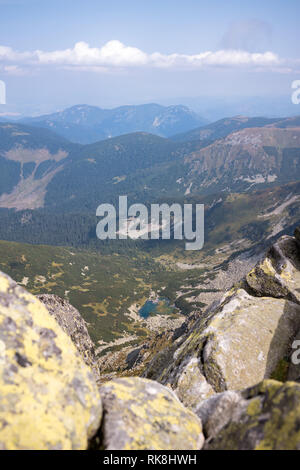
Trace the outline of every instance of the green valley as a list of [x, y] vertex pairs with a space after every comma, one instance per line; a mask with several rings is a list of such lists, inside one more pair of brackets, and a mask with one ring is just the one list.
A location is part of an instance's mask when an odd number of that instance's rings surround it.
[[141, 242], [125, 241], [115, 246], [113, 240], [101, 248], [101, 244], [95, 248], [64, 247], [6, 242], [0, 242], [0, 269], [7, 273], [34, 294], [53, 293], [69, 300], [81, 313], [89, 325], [90, 333], [95, 343], [108, 342], [128, 337], [128, 341], [140, 342], [149, 332], [148, 326], [141, 318], [138, 322], [130, 313], [130, 308], [134, 305], [141, 307], [151, 295], [166, 297], [176, 307], [173, 313], [175, 319], [179, 313], [186, 315], [195, 310], [200, 311], [212, 301], [220, 297], [225, 282], [228, 287], [239, 278], [281, 232], [292, 233], [300, 218], [300, 183], [291, 183], [285, 186], [242, 194], [225, 194], [189, 199], [195, 202], [204, 202], [206, 207], [206, 242], [203, 250], [196, 252], [186, 252], [182, 243], [177, 241], [163, 242]]

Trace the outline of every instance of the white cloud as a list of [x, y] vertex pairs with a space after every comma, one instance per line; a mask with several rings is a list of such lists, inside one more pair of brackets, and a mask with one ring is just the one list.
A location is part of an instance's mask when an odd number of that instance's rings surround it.
[[14, 67], [21, 66], [55, 66], [74, 69], [102, 72], [106, 72], [110, 69], [115, 68], [142, 67], [171, 68], [185, 68], [192, 69], [204, 67], [249, 67], [261, 70], [267, 68], [280, 71], [281, 66], [287, 69], [286, 61], [279, 58], [277, 54], [269, 51], [261, 53], [254, 53], [243, 50], [220, 50], [215, 52], [209, 51], [191, 55], [174, 53], [169, 55], [158, 52], [149, 54], [135, 47], [127, 46], [117, 40], [108, 41], [102, 48], [95, 48], [84, 42], [77, 42], [73, 48], [48, 52], [39, 50], [33, 51], [19, 52], [5, 46], [0, 46], [0, 63], [5, 64], [14, 63]]
[[13, 50], [12, 48], [0, 45], [0, 61], [24, 61], [28, 60], [32, 57], [32, 53], [30, 52], [25, 52], [21, 53]]
[[89, 65], [94, 66], [121, 66], [121, 67], [146, 65], [148, 60], [148, 55], [137, 48], [126, 46], [119, 41], [114, 40], [108, 42], [101, 48], [91, 48], [86, 42], [80, 42], [76, 43], [73, 49], [68, 49], [59, 51], [49, 52], [37, 51], [34, 53], [37, 57], [40, 64], [53, 64], [76, 65], [85, 66]]

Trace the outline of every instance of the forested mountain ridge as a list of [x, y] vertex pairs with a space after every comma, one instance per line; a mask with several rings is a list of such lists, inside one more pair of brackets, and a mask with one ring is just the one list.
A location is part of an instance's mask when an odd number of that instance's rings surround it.
[[46, 129], [41, 129], [14, 123], [0, 123], [0, 207], [20, 209], [35, 209], [43, 206], [48, 184], [57, 172], [61, 170], [75, 146], [65, 139]]
[[257, 117], [237, 116], [220, 119], [220, 120], [191, 130], [185, 133], [181, 133], [170, 137], [174, 141], [188, 142], [193, 141], [203, 141], [207, 143], [211, 143], [227, 136], [231, 133], [247, 128], [260, 127], [276, 127], [280, 128], [289, 127], [298, 127], [300, 124], [300, 118], [299, 116], [287, 118], [273, 118]]
[[135, 202], [148, 204], [198, 201], [209, 205], [210, 200], [222, 200], [232, 193], [250, 194], [255, 191], [284, 185], [300, 179], [300, 131], [296, 119], [279, 119], [277, 127], [268, 121], [261, 122], [262, 127], [252, 127], [232, 132], [227, 136], [207, 145], [203, 141], [179, 142], [142, 132], [124, 135], [87, 145], [73, 144], [50, 131], [20, 124], [0, 123], [0, 206], [2, 222], [1, 239], [71, 246], [98, 246], [95, 230], [97, 222], [96, 209], [100, 203], [118, 204], [119, 195], [127, 195], [129, 204]]
[[[259, 118], [255, 121], [256, 127], [249, 127], [229, 133], [226, 137], [220, 138], [213, 143], [197, 140], [190, 142], [178, 142], [143, 132], [124, 135], [87, 145], [72, 144], [49, 131], [16, 124], [0, 124], [0, 165], [2, 180], [0, 187], [0, 207], [20, 210], [37, 209], [69, 213], [95, 214], [96, 208], [102, 202], [116, 202], [119, 195], [126, 194], [133, 201], [149, 203], [170, 198], [181, 199], [191, 194], [212, 194], [223, 190], [237, 192], [253, 190], [274, 184], [281, 185], [300, 178], [300, 127], [296, 127], [297, 119], [278, 120], [279, 127], [267, 120]], [[256, 126], [261, 121], [262, 128]], [[227, 129], [227, 124], [222, 126]]]

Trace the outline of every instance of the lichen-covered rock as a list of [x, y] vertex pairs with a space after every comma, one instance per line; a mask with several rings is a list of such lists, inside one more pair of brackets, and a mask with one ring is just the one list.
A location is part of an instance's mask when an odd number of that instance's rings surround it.
[[[281, 299], [276, 299], [265, 297], [258, 298], [250, 296], [244, 289], [237, 289], [226, 296], [221, 305], [213, 315], [202, 319], [174, 354], [171, 364], [167, 364], [162, 374], [157, 379], [164, 384], [170, 384], [176, 391], [185, 405], [194, 408], [202, 400], [209, 397], [215, 392], [221, 392], [228, 389], [236, 390], [251, 386], [272, 375], [276, 370], [280, 361], [289, 355], [291, 344], [300, 328], [300, 305]], [[155, 370], [155, 360], [151, 367]]]
[[[209, 419], [213, 422], [218, 422], [218, 427], [215, 433], [209, 422], [204, 422], [207, 440], [205, 446], [206, 450], [300, 450], [300, 385], [293, 382], [283, 383], [271, 380], [266, 380], [256, 386], [245, 391], [240, 394], [240, 400], [236, 399], [234, 404], [226, 398], [226, 393], [216, 399], [220, 404], [213, 409], [210, 404], [212, 414]], [[205, 420], [205, 413], [199, 412], [200, 416]], [[204, 402], [203, 407], [208, 406]], [[223, 413], [224, 419], [219, 413]], [[223, 400], [223, 407], [220, 405]]]
[[186, 362], [182, 364], [181, 373], [178, 379], [176, 386], [176, 393], [178, 397], [185, 405], [191, 409], [194, 409], [197, 404], [203, 400], [215, 394], [213, 387], [209, 384], [205, 376], [201, 371], [199, 366], [199, 362], [197, 358], [193, 357]]
[[96, 358], [94, 345], [91, 339], [87, 328], [86, 323], [78, 311], [67, 301], [55, 295], [47, 294], [43, 294], [36, 297], [44, 304], [51, 315], [53, 315], [57, 322], [70, 337], [87, 365], [93, 370], [96, 380], [99, 380], [100, 376]]
[[287, 236], [282, 236], [271, 248], [267, 254], [266, 258], [253, 269], [246, 277], [246, 281], [248, 285], [257, 296], [267, 296], [275, 298], [284, 298], [300, 304], [300, 247], [295, 238]]
[[153, 381], [133, 377], [115, 379], [103, 385], [100, 389], [103, 402], [104, 417], [102, 427], [102, 447], [107, 450], [196, 450], [202, 447], [204, 440], [202, 432], [201, 422], [197, 416], [182, 405], [172, 391]]
[[100, 397], [92, 371], [86, 366], [72, 342], [41, 302], [18, 285], [7, 276], [0, 272], [0, 449], [86, 449], [89, 438], [94, 435], [99, 426], [102, 412]]
[[185, 337], [177, 345], [173, 345], [153, 359], [143, 375], [172, 387], [185, 405], [195, 410], [201, 401], [217, 393], [229, 390], [237, 390], [252, 386], [266, 378], [287, 379], [292, 344], [300, 329], [300, 248], [294, 237], [282, 237], [271, 249], [264, 261], [258, 264], [245, 279], [227, 293], [219, 303], [211, 306], [193, 326]]
[[204, 331], [205, 339], [205, 344], [202, 351], [204, 364], [203, 366], [206, 378], [216, 391], [242, 389], [253, 385], [276, 372], [279, 362], [289, 354], [290, 346], [300, 327], [300, 305], [281, 299], [276, 299], [264, 297], [256, 298], [249, 295], [240, 288], [211, 320]]

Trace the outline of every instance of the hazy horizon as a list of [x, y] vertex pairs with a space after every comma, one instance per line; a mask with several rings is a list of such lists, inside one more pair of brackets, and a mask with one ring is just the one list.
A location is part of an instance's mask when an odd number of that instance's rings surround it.
[[[246, 5], [234, 0], [226, 1], [226, 9], [221, 1], [214, 0], [208, 4], [194, 0], [183, 2], [166, 0], [163, 4], [155, 0], [149, 4], [131, 0], [126, 3], [114, 0], [108, 4], [94, 0], [41, 1], [37, 0], [0, 0], [0, 79], [7, 84], [7, 105], [0, 105], [0, 114], [10, 113], [24, 115], [46, 114], [80, 103], [109, 108], [130, 104], [150, 103], [187, 105], [204, 117], [213, 119], [236, 112], [240, 114], [249, 109], [249, 115], [261, 114], [267, 105], [264, 115], [297, 114], [299, 109], [291, 104], [291, 83], [300, 78], [299, 44], [300, 36], [298, 24], [300, 5], [298, 1], [291, 0], [288, 4], [282, 0], [260, 2], [256, 0]], [[235, 106], [226, 108], [227, 100]]]
[[147, 102], [140, 101], [124, 102], [109, 106], [93, 102], [76, 102], [57, 105], [24, 106], [0, 105], [0, 118], [10, 120], [18, 120], [27, 117], [37, 117], [63, 111], [66, 109], [77, 106], [89, 106], [98, 107], [104, 109], [113, 109], [126, 106], [141, 106], [151, 104], [157, 104], [163, 106], [186, 106], [201, 117], [209, 122], [216, 121], [223, 118], [241, 115], [252, 117], [260, 116], [269, 117], [286, 117], [295, 116], [300, 114], [300, 107], [292, 104], [290, 94], [286, 96], [254, 97], [255, 96], [233, 97], [216, 96], [192, 97], [180, 97], [172, 99], [159, 99]]

